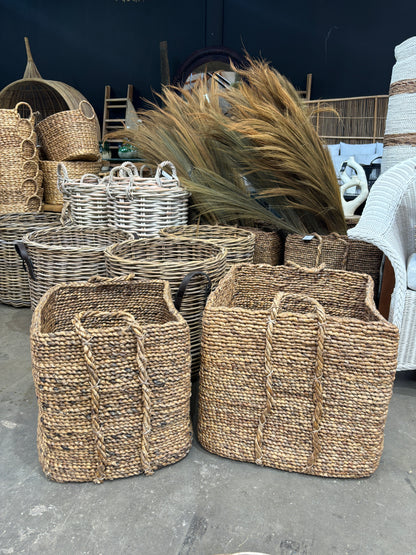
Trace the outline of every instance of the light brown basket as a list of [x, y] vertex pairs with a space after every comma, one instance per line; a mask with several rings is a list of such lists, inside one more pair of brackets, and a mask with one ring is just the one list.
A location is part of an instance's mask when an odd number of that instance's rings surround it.
[[199, 361], [201, 322], [202, 314], [210, 288], [215, 288], [225, 273], [226, 259], [226, 251], [222, 247], [204, 241], [170, 237], [133, 240], [124, 242], [106, 249], [105, 254], [108, 276], [119, 276], [133, 272], [137, 278], [164, 279], [169, 280], [175, 300], [175, 305], [180, 311], [189, 325], [191, 338], [192, 371], [195, 378], [199, 369]]
[[345, 235], [339, 235], [335, 233], [325, 236], [320, 236], [317, 232], [306, 236], [293, 234], [287, 236], [285, 246], [285, 253], [284, 255], [285, 263], [292, 262], [300, 265], [304, 267], [316, 267], [323, 263], [329, 268], [353, 271], [369, 274], [372, 278], [374, 282], [374, 290], [376, 295], [378, 293], [380, 274], [380, 269], [382, 258], [382, 252], [375, 246], [362, 241], [352, 240]]
[[55, 226], [59, 225], [59, 215], [51, 213], [28, 213], [26, 214], [13, 214], [5, 215], [0, 217], [0, 302], [17, 307], [25, 307], [30, 306], [30, 297], [28, 277], [15, 248], [15, 243], [21, 240], [26, 233], [42, 228]]
[[190, 402], [191, 384], [190, 379], [189, 330], [184, 320], [173, 306], [168, 283], [161, 281], [94, 280], [89, 282], [58, 285], [47, 292], [34, 312], [31, 333], [33, 375], [39, 407], [38, 428], [38, 449], [40, 462], [46, 475], [56, 481], [99, 482], [143, 473], [148, 475], [158, 468], [177, 462], [187, 454], [191, 446]]
[[283, 242], [277, 231], [265, 225], [263, 226], [259, 225], [258, 227], [248, 227], [244, 226], [243, 228], [253, 233], [255, 237], [255, 243], [253, 257], [253, 264], [261, 264], [278, 265], [283, 258]]
[[373, 284], [368, 275], [343, 271], [280, 266], [242, 264], [233, 267], [210, 297], [204, 313], [200, 373], [198, 439], [204, 448], [221, 456], [286, 470], [333, 477], [360, 477], [370, 475], [378, 466], [383, 446], [383, 432], [397, 364], [398, 330], [377, 312], [373, 299]]
[[183, 226], [167, 227], [160, 231], [160, 236], [182, 237], [190, 239], [196, 239], [205, 240], [227, 249], [227, 269], [233, 264], [241, 262], [252, 262], [255, 242], [255, 237], [252, 232], [244, 229], [227, 226], [195, 225], [187, 225]]
[[25, 235], [21, 242], [17, 243], [17, 250], [23, 261], [29, 275], [30, 296], [32, 309], [34, 309], [45, 292], [58, 283], [88, 280], [92, 276], [106, 276], [104, 253], [105, 248], [115, 243], [130, 239], [134, 236], [127, 232], [105, 228], [81, 226], [62, 226], [57, 228], [40, 230]]
[[79, 160], [96, 161], [100, 159], [99, 146], [96, 129], [95, 117], [95, 113], [92, 107], [86, 100], [82, 100], [77, 110], [67, 110], [55, 113], [44, 119], [37, 124], [36, 129], [46, 158], [55, 161], [64, 161]]
[[[31, 107], [25, 102], [18, 102], [13, 109], [0, 109], [0, 145], [3, 147], [9, 147], [16, 148], [20, 146], [22, 142], [27, 139], [36, 141], [34, 130], [35, 119]], [[27, 117], [22, 117], [19, 111], [21, 109], [28, 113]]]
[[[64, 201], [62, 192], [58, 188], [58, 167], [61, 162], [49, 161], [40, 161], [40, 167], [43, 172], [43, 182], [45, 202], [51, 204], [62, 204]], [[101, 169], [102, 162], [99, 160], [94, 162], [84, 161], [73, 161], [65, 162], [65, 169], [67, 182], [75, 185], [85, 174], [98, 174]], [[86, 226], [87, 222], [76, 221], [75, 223]], [[84, 205], [84, 209], [88, 208], [87, 202]]]

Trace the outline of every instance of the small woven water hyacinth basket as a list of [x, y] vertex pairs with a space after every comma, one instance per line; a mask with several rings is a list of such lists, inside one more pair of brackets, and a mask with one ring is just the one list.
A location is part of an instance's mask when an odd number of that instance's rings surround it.
[[33, 310], [46, 290], [59, 283], [87, 280], [91, 277], [96, 275], [106, 277], [104, 250], [111, 245], [132, 238], [132, 234], [119, 230], [101, 227], [73, 226], [63, 226], [55, 228], [43, 229], [26, 234], [16, 245], [16, 249], [21, 258], [28, 273], [30, 290], [31, 306]]
[[[63, 204], [63, 197], [62, 193], [58, 188], [58, 170], [59, 162], [49, 161], [40, 161], [40, 167], [43, 173], [44, 198], [46, 203], [53, 204]], [[101, 160], [91, 162], [85, 161], [72, 161], [65, 163], [66, 178], [66, 182], [76, 187], [77, 182], [86, 174], [96, 174], [100, 172], [102, 163]], [[85, 222], [74, 222], [80, 225], [89, 225]], [[85, 202], [84, 209], [88, 208], [87, 202]]]
[[199, 368], [199, 361], [201, 326], [202, 315], [207, 297], [211, 289], [215, 289], [226, 270], [226, 251], [222, 247], [203, 241], [172, 237], [160, 237], [128, 241], [109, 247], [105, 252], [108, 276], [121, 276], [132, 272], [137, 278], [162, 279], [169, 281], [174, 299], [175, 305], [187, 322], [190, 328], [192, 367], [193, 378], [197, 376]]
[[283, 256], [284, 245], [280, 235], [273, 229], [266, 226], [259, 225], [258, 227], [245, 227], [243, 228], [253, 233], [255, 237], [255, 243], [253, 257], [253, 264], [266, 264], [275, 265], [279, 264]]
[[97, 135], [96, 120], [94, 109], [86, 100], [82, 100], [79, 104], [78, 109], [72, 110], [66, 110], [55, 113], [42, 120], [37, 124], [36, 129], [42, 148], [46, 158], [53, 161], [65, 161], [78, 160], [96, 161], [100, 159], [99, 146]]
[[31, 330], [33, 376], [39, 408], [38, 427], [38, 450], [40, 463], [47, 476], [56, 481], [98, 482], [145, 473], [150, 475], [156, 469], [177, 462], [187, 454], [191, 446], [190, 399], [191, 394], [189, 328], [173, 306], [168, 282], [152, 280], [132, 281], [94, 278], [88, 282], [57, 285], [48, 291], [34, 312]]
[[29, 283], [27, 274], [23, 267], [22, 262], [15, 249], [15, 243], [21, 240], [26, 233], [42, 228], [56, 226], [60, 225], [59, 214], [46, 213], [39, 213], [11, 214], [0, 216], [0, 302], [17, 307], [23, 307], [30, 306], [30, 298]]
[[240, 228], [228, 226], [193, 225], [178, 226], [166, 227], [159, 232], [161, 236], [181, 237], [191, 239], [205, 240], [223, 247], [227, 250], [227, 269], [233, 264], [240, 262], [252, 262], [253, 258], [255, 239], [254, 234], [250, 231]]
[[211, 452], [229, 458], [287, 470], [323, 476], [358, 478], [372, 474], [378, 466], [383, 447], [383, 434], [397, 363], [398, 330], [378, 313], [373, 302], [373, 284], [368, 275], [342, 271], [293, 267], [243, 264], [234, 266], [208, 300], [203, 320], [199, 398], [198, 438], [202, 446]]
[[324, 262], [325, 267], [369, 274], [374, 282], [374, 291], [377, 296], [380, 277], [380, 268], [383, 254], [378, 248], [371, 244], [363, 241], [351, 240], [347, 236], [334, 233], [324, 236], [314, 233], [309, 235], [303, 235], [289, 234], [286, 239], [284, 257], [285, 263], [292, 262], [304, 267], [317, 267]]

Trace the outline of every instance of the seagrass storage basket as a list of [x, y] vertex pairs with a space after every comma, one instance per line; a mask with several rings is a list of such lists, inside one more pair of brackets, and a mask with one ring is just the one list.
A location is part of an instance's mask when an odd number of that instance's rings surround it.
[[243, 264], [234, 266], [208, 300], [203, 319], [199, 397], [198, 437], [201, 445], [211, 452], [229, 458], [290, 471], [333, 477], [356, 478], [370, 475], [376, 470], [382, 452], [384, 427], [397, 364], [398, 330], [377, 312], [373, 299], [373, 283], [368, 275], [344, 271], [293, 267]]
[[86, 100], [82, 100], [77, 109], [57, 112], [40, 121], [36, 126], [36, 130], [46, 159], [54, 161], [65, 161], [78, 160], [97, 161], [100, 157], [95, 115], [93, 108]]
[[17, 307], [23, 307], [30, 306], [30, 300], [29, 283], [27, 274], [23, 267], [22, 262], [16, 251], [15, 247], [16, 241], [21, 241], [23, 236], [27, 233], [42, 228], [56, 226], [60, 225], [59, 214], [46, 213], [41, 213], [9, 214], [0, 216], [0, 302]]
[[210, 290], [215, 288], [225, 273], [226, 267], [226, 251], [222, 247], [203, 241], [171, 237], [162, 237], [126, 241], [110, 247], [106, 249], [105, 256], [108, 275], [114, 277], [134, 273], [137, 278], [162, 279], [169, 281], [174, 299], [175, 305], [189, 325], [191, 341], [192, 373], [196, 378], [199, 368], [199, 362], [201, 323], [202, 315], [206, 300]]
[[316, 267], [323, 263], [329, 268], [365, 273], [370, 275], [374, 281], [374, 291], [377, 296], [379, 286], [382, 252], [375, 246], [366, 242], [349, 239], [348, 236], [334, 233], [324, 236], [315, 233], [308, 235], [301, 235], [291, 234], [286, 237], [284, 258], [285, 263], [292, 262], [305, 267]]
[[205, 240], [217, 245], [223, 247], [227, 250], [227, 255], [226, 259], [227, 265], [227, 269], [233, 264], [240, 262], [252, 262], [253, 258], [255, 239], [254, 234], [250, 231], [240, 228], [229, 226], [191, 225], [182, 225], [184, 226], [166, 227], [159, 232], [161, 236], [181, 237], [191, 239]]
[[[43, 173], [44, 199], [46, 203], [53, 204], [63, 204], [63, 195], [58, 186], [58, 178], [59, 180], [58, 170], [59, 162], [45, 160], [40, 162], [40, 167]], [[81, 178], [86, 174], [98, 174], [101, 169], [102, 162], [99, 160], [94, 162], [82, 161], [70, 161], [65, 163], [66, 182], [75, 187]], [[84, 209], [87, 210], [89, 207], [87, 203], [89, 199], [85, 199]], [[80, 225], [89, 225], [84, 221], [82, 222], [75, 222]]]
[[50, 288], [58, 283], [87, 280], [94, 275], [106, 276], [104, 253], [106, 247], [133, 237], [130, 233], [103, 227], [71, 226], [59, 226], [61, 227], [43, 229], [26, 234], [21, 241], [16, 244], [16, 248], [28, 273], [32, 311], [35, 308], [43, 294]]
[[267, 225], [260, 225], [257, 227], [244, 227], [242, 228], [252, 232], [255, 237], [255, 241], [253, 257], [253, 264], [263, 264], [276, 265], [280, 263], [283, 258], [283, 242], [278, 232]]
[[[135, 232], [138, 237], [153, 237], [158, 235], [160, 230], [166, 226], [186, 224], [188, 217], [188, 203], [189, 193], [181, 185], [177, 176], [175, 167], [168, 161], [163, 161], [158, 167], [154, 178], [143, 177], [137, 172], [137, 168], [126, 165], [113, 169], [110, 175], [107, 191], [108, 197], [108, 212], [109, 224], [119, 229]], [[165, 178], [163, 173], [168, 166], [172, 175]]]
[[183, 318], [173, 307], [168, 282], [144, 280], [134, 281], [93, 278], [88, 282], [61, 284], [49, 290], [34, 312], [31, 330], [33, 376], [39, 408], [38, 425], [38, 450], [40, 462], [46, 475], [56, 481], [96, 482], [140, 474], [151, 474], [156, 469], [177, 462], [187, 454], [191, 446], [190, 399], [191, 392], [189, 330]]

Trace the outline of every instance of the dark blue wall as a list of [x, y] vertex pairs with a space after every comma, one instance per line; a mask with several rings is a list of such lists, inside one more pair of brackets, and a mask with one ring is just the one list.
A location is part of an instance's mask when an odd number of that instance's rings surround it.
[[304, 88], [306, 73], [313, 73], [312, 98], [323, 98], [387, 93], [394, 59], [393, 47], [415, 33], [416, 5], [415, 0], [403, 0], [399, 3], [369, 0], [343, 2], [303, 0], [282, 2], [271, 0], [198, 0], [125, 2], [117, 0], [0, 0], [0, 89], [22, 76], [26, 63], [23, 36], [29, 36], [34, 58], [43, 77], [68, 83], [82, 92], [93, 104], [99, 115], [102, 111], [104, 86], [109, 83], [117, 95], [124, 95], [127, 84], [132, 83], [135, 88], [135, 105], [139, 105], [139, 96], [151, 98], [151, 89], [160, 89], [159, 41], [168, 40], [171, 75], [193, 51], [216, 42], [240, 52], [245, 47], [250, 54], [265, 56], [299, 88]]

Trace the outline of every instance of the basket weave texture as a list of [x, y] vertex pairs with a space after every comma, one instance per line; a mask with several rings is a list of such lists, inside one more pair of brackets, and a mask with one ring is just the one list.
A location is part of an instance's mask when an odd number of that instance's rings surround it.
[[212, 289], [216, 287], [226, 271], [226, 251], [222, 247], [203, 241], [172, 237], [163, 237], [126, 241], [110, 247], [105, 250], [105, 257], [108, 275], [114, 277], [134, 273], [137, 278], [162, 279], [169, 281], [172, 291], [172, 295], [176, 298], [179, 289], [185, 277], [190, 273], [197, 272], [187, 285], [179, 308], [180, 312], [187, 322], [190, 329], [192, 365], [193, 376], [196, 376], [199, 369], [199, 361], [201, 326], [202, 315], [206, 301], [207, 285], [207, 275], [210, 280]]
[[66, 110], [55, 113], [40, 121], [36, 126], [36, 130], [46, 159], [54, 161], [68, 161], [77, 160], [96, 161], [100, 159], [99, 146], [97, 135], [95, 117], [95, 113], [91, 105], [86, 101], [82, 99], [77, 110]]
[[[39, 165], [36, 135], [34, 131], [34, 116], [29, 105], [21, 101], [12, 109], [0, 109], [0, 214], [35, 212], [41, 211], [43, 191], [42, 186], [42, 173], [39, 169]], [[22, 117], [20, 111], [28, 111], [28, 117]]]
[[[44, 197], [46, 203], [53, 204], [63, 204], [63, 197], [62, 193], [58, 188], [58, 168], [59, 162], [44, 160], [46, 161], [40, 161], [40, 167], [43, 173]], [[72, 182], [79, 180], [86, 174], [96, 174], [100, 172], [102, 163], [99, 159], [97, 162], [79, 161], [74, 161], [66, 162], [65, 166], [67, 171], [68, 177]], [[94, 224], [92, 222], [78, 221], [78, 225], [85, 225]], [[84, 211], [88, 209], [88, 204], [84, 201]]]
[[253, 257], [253, 264], [262, 264], [277, 265], [283, 257], [283, 247], [282, 240], [278, 233], [270, 229], [259, 227], [245, 227], [243, 228], [253, 233], [255, 237], [255, 243]]
[[291, 234], [287, 236], [285, 244], [285, 250], [284, 257], [285, 263], [291, 262], [306, 267], [317, 267], [323, 263], [329, 268], [334, 269], [338, 269], [369, 274], [372, 278], [374, 282], [374, 289], [376, 293], [378, 292], [380, 273], [380, 268], [383, 254], [378, 248], [371, 244], [363, 241], [351, 240], [345, 235], [339, 235], [335, 233], [325, 236], [321, 236], [315, 233], [308, 236], [312, 240], [304, 240], [304, 235]]
[[88, 280], [91, 277], [96, 275], [106, 277], [104, 250], [110, 245], [132, 238], [132, 234], [123, 231], [106, 228], [79, 226], [63, 226], [56, 228], [39, 230], [25, 235], [22, 240], [28, 255], [26, 265], [32, 268], [32, 272], [29, 272], [29, 281], [32, 310], [36, 307], [42, 295], [50, 288], [58, 283]]
[[371, 475], [378, 466], [383, 446], [383, 432], [397, 364], [398, 330], [377, 312], [373, 299], [373, 284], [368, 276], [352, 272], [294, 267], [257, 265], [237, 265], [230, 270], [208, 301], [203, 320], [199, 400], [198, 438], [204, 448], [221, 456], [286, 470], [331, 477], [358, 477]]
[[40, 462], [46, 475], [56, 481], [100, 481], [145, 473], [150, 474], [157, 469], [181, 460], [191, 448], [190, 400], [191, 388], [190, 376], [189, 331], [184, 320], [173, 306], [168, 283], [161, 281], [137, 281], [97, 279], [89, 282], [58, 285], [47, 293], [34, 312], [31, 333], [33, 376], [39, 407], [38, 430], [38, 449]]
[[22, 262], [15, 250], [15, 245], [16, 241], [21, 241], [23, 236], [28, 233], [37, 229], [60, 225], [59, 214], [46, 213], [39, 213], [11, 214], [0, 216], [0, 302], [17, 307], [25, 307], [30, 306], [30, 298], [29, 283], [27, 274], [23, 267]]
[[255, 235], [249, 230], [227, 226], [195, 225], [178, 226], [166, 227], [160, 231], [160, 236], [173, 237], [181, 237], [191, 239], [205, 240], [227, 249], [227, 270], [233, 264], [241, 262], [252, 262], [255, 242]]

